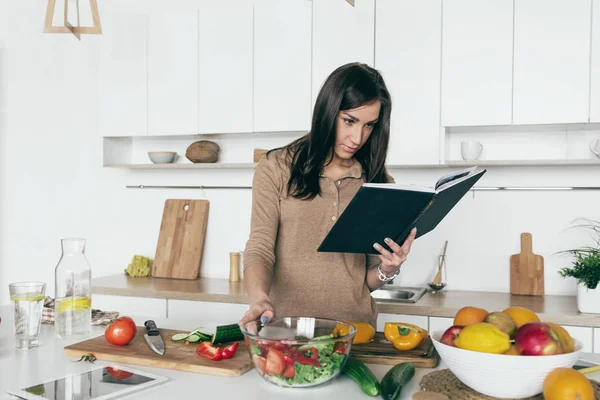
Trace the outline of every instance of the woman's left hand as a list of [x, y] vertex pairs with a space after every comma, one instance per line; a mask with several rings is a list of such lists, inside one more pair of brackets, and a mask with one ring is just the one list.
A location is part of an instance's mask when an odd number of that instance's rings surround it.
[[382, 254], [377, 256], [381, 259], [381, 270], [388, 275], [394, 274], [401, 266], [405, 261], [410, 251], [411, 246], [414, 241], [416, 234], [416, 228], [413, 228], [404, 242], [402, 246], [401, 246], [387, 237], [384, 241], [394, 253], [390, 252], [376, 242], [373, 247]]

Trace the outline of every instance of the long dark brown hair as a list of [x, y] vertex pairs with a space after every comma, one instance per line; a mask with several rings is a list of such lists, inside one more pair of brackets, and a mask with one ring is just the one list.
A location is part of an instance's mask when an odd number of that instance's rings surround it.
[[355, 158], [362, 166], [366, 177], [365, 182], [386, 183], [387, 172], [385, 168], [389, 138], [391, 106], [391, 98], [382, 76], [376, 69], [361, 63], [350, 63], [337, 68], [325, 81], [315, 102], [310, 132], [284, 147], [291, 160], [291, 173], [287, 187], [288, 194], [298, 199], [311, 199], [320, 194], [320, 175], [324, 167], [333, 157], [336, 135], [336, 125], [339, 111], [354, 109], [378, 100], [381, 104], [379, 119], [367, 141], [355, 154]]

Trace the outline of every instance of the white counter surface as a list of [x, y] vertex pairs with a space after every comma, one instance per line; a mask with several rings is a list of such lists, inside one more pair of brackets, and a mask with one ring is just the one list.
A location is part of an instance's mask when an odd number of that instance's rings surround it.
[[[235, 399], [239, 398], [260, 400], [309, 398], [330, 399], [341, 398], [349, 400], [356, 399], [369, 399], [370, 397], [363, 393], [355, 382], [343, 375], [328, 384], [313, 388], [299, 389], [280, 388], [263, 380], [254, 369], [239, 377], [222, 377], [132, 365], [128, 365], [132, 368], [168, 377], [169, 381], [159, 386], [129, 396], [126, 398], [149, 400], [171, 398]], [[42, 325], [39, 347], [29, 351], [19, 351], [14, 348], [12, 316], [10, 306], [0, 306], [0, 327], [0, 399], [16, 399], [5, 392], [10, 387], [37, 384], [43, 381], [60, 377], [65, 374], [86, 371], [95, 366], [106, 365], [103, 361], [98, 360], [91, 364], [87, 362], [77, 362], [63, 354], [63, 346], [86, 339], [62, 340], [53, 335], [53, 325]], [[415, 376], [402, 392], [400, 399], [411, 399], [413, 391], [418, 391], [421, 377], [433, 370], [417, 368]], [[155, 320], [158, 326], [164, 328], [191, 330], [199, 327], [197, 321]], [[386, 366], [368, 364], [370, 368], [378, 379], [381, 379], [390, 367]], [[586, 354], [581, 358], [600, 363], [600, 354]], [[103, 334], [105, 327], [94, 326], [90, 338]], [[142, 326], [145, 318], [132, 316], [138, 325]], [[599, 379], [600, 373], [589, 375], [590, 378]], [[208, 329], [215, 328], [208, 324], [202, 324]], [[442, 362], [438, 369], [445, 368]]]

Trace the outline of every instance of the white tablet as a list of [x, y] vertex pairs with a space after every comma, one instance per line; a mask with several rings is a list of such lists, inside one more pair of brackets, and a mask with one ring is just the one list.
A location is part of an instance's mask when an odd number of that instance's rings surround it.
[[89, 371], [64, 376], [57, 379], [6, 391], [10, 394], [27, 400], [40, 400], [44, 399], [59, 400], [100, 400], [116, 398], [134, 393], [168, 381], [167, 377], [156, 375], [143, 371], [134, 370], [126, 366], [110, 364], [109, 365], [96, 367]]

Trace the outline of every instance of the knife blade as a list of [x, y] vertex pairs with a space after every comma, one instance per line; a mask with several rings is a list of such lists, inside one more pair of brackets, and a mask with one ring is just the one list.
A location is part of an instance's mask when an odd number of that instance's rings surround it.
[[154, 321], [152, 320], [147, 320], [144, 324], [146, 331], [144, 337], [147, 343], [152, 350], [156, 353], [162, 356], [165, 352], [165, 345], [160, 335], [160, 333]]

